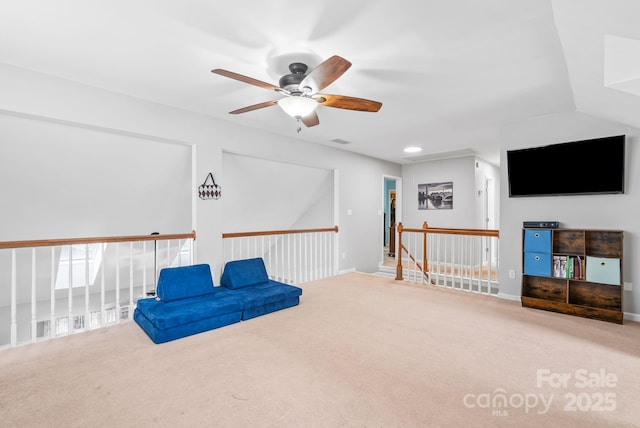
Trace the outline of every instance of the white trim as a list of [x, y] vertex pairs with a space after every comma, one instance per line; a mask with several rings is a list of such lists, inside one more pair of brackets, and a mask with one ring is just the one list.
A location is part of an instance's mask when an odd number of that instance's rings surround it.
[[340, 195], [339, 187], [340, 189], [339, 183], [340, 173], [339, 169], [333, 169], [333, 177], [334, 187], [333, 191], [334, 197], [334, 211], [333, 215], [334, 221], [334, 226], [338, 226], [338, 233], [334, 233], [334, 249], [333, 272], [338, 272], [339, 268], [340, 252], [339, 254], [340, 245], [339, 247], [340, 235], [340, 224], [339, 193]]
[[497, 297], [506, 300], [516, 301], [520, 301], [521, 300], [521, 296], [517, 295], [506, 294], [506, 293], [499, 292], [496, 296]]
[[625, 321], [629, 321], [640, 322], [640, 314], [634, 313], [624, 312], [624, 319]]
[[192, 146], [195, 145], [190, 142], [147, 134], [96, 125], [55, 118], [34, 114], [2, 109], [0, 107], [0, 114], [11, 116], [19, 117], [62, 125], [113, 134], [165, 143]]
[[[191, 149], [192, 158], [191, 167], [191, 206], [192, 214], [191, 218], [192, 228], [193, 232], [198, 230], [197, 223], [197, 208], [198, 196], [196, 196], [198, 184], [197, 179], [197, 146], [192, 144]], [[192, 241], [192, 252], [191, 256], [192, 260], [192, 263], [194, 263], [198, 260], [197, 255], [197, 249], [198, 245], [193, 245]]]
[[[387, 179], [395, 181], [396, 203], [396, 210], [395, 215], [396, 221], [396, 225], [401, 222], [402, 214], [402, 178], [397, 176], [382, 174], [381, 180], [382, 186], [382, 194], [381, 203], [382, 221], [384, 221], [384, 214], [388, 195], [385, 190], [385, 180]], [[380, 257], [379, 264], [383, 264], [385, 259], [384, 250], [384, 237], [386, 232], [383, 228], [383, 235], [380, 244]], [[398, 245], [397, 247], [398, 234], [395, 235], [396, 241], [396, 253], [398, 253]], [[386, 222], [384, 225], [386, 229]]]

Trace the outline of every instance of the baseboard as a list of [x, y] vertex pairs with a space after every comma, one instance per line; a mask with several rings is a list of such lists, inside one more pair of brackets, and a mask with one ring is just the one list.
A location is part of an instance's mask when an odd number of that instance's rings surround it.
[[635, 313], [631, 313], [625, 312], [624, 315], [624, 320], [627, 321], [631, 321], [640, 322], [640, 314]]
[[519, 301], [521, 300], [521, 296], [519, 295], [512, 295], [500, 292], [495, 296], [502, 299], [515, 301]]
[[356, 272], [356, 269], [354, 268], [347, 268], [349, 269], [340, 270], [338, 271], [338, 275], [342, 275], [344, 274]]

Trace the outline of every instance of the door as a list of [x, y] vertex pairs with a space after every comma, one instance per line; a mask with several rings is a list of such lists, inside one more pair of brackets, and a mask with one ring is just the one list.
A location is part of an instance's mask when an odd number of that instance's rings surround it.
[[382, 185], [382, 207], [381, 214], [382, 225], [381, 248], [381, 264], [386, 265], [395, 265], [395, 258], [397, 251], [397, 234], [395, 233], [397, 225], [401, 220], [401, 178], [393, 176], [383, 176]]

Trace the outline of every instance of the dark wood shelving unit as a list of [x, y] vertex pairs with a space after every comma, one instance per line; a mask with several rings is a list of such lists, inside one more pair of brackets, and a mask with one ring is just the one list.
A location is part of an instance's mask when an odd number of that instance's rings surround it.
[[[623, 279], [622, 270], [624, 232], [615, 230], [556, 229], [523, 229], [523, 267], [521, 300], [522, 306], [623, 324]], [[558, 271], [554, 271], [553, 260], [561, 257], [578, 259], [580, 266], [576, 266], [577, 273], [570, 277], [557, 275]], [[541, 239], [532, 248], [531, 241]]]

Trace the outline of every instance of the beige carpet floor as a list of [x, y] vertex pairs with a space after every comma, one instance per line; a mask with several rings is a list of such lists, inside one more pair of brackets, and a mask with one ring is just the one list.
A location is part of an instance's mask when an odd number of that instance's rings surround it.
[[524, 308], [517, 302], [430, 287], [422, 287], [368, 274], [353, 273], [334, 278], [306, 283], [300, 305], [255, 319], [156, 346], [134, 322], [0, 351], [0, 427], [494, 427], [617, 427], [640, 426], [640, 323], [630, 322], [620, 325]]

